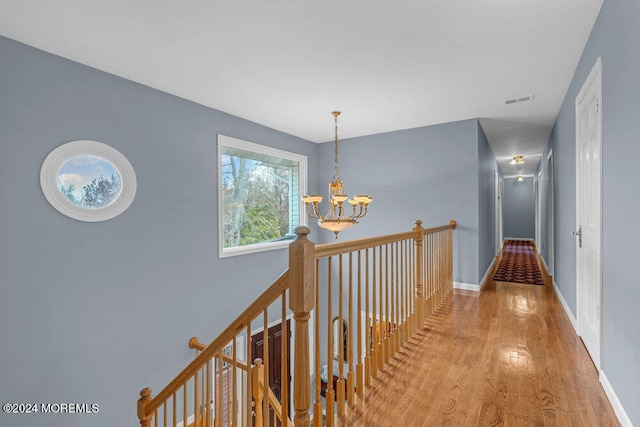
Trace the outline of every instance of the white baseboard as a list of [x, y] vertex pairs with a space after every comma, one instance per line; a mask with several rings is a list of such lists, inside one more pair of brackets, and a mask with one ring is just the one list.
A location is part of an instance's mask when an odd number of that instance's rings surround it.
[[481, 288], [480, 289], [480, 285], [474, 284], [469, 284], [458, 282], [453, 282], [455, 283], [453, 285], [454, 289], [459, 289], [473, 291], [480, 292]]
[[493, 270], [495, 264], [499, 258], [500, 257], [496, 256], [490, 265], [488, 269], [483, 277], [480, 282], [479, 286], [479, 290], [482, 290], [486, 284], [489, 275]]
[[542, 256], [540, 256], [540, 260], [541, 260], [544, 267], [547, 273], [548, 274], [550, 275], [548, 266], [545, 260]]
[[533, 243], [534, 239], [532, 238], [527, 238], [509, 237], [504, 237], [504, 241], [510, 240], [515, 241], [532, 241]]
[[599, 380], [602, 385], [605, 392], [617, 416], [619, 421], [623, 427], [634, 427], [629, 417], [624, 409], [615, 392], [613, 388], [605, 374], [603, 370], [600, 370]]
[[577, 321], [574, 316], [565, 300], [556, 283], [554, 279], [553, 281], [552, 281], [555, 292], [563, 307], [573, 327], [575, 332], [578, 333], [577, 325]]

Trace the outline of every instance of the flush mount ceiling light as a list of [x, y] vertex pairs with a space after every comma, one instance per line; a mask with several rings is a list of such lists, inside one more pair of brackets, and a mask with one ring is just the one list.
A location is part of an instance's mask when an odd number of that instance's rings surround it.
[[[369, 195], [357, 195], [350, 199], [343, 191], [343, 184], [339, 176], [338, 159], [338, 121], [339, 111], [333, 111], [335, 126], [335, 161], [333, 181], [329, 185], [329, 212], [324, 216], [320, 215], [318, 208], [319, 203], [324, 199], [321, 195], [313, 195], [301, 197], [305, 205], [308, 215], [316, 220], [319, 226], [333, 232], [337, 238], [339, 232], [356, 224], [358, 219], [366, 215], [368, 206], [373, 200]], [[344, 204], [346, 200], [352, 207], [351, 215], [346, 215]]]
[[516, 170], [521, 170], [522, 167], [520, 166], [523, 165], [525, 163], [524, 156], [520, 155], [515, 155], [517, 156], [513, 156], [513, 158], [510, 162], [510, 164], [515, 166]]
[[516, 181], [520, 182], [524, 181], [524, 180], [523, 176], [516, 176], [515, 179], [516, 177]]
[[517, 156], [513, 156], [513, 158], [510, 162], [511, 165], [521, 165], [525, 163], [524, 156], [520, 155], [515, 155]]

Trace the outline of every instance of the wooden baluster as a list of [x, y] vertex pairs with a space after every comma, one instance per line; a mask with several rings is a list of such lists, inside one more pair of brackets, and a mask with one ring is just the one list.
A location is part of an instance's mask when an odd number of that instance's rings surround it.
[[247, 324], [246, 329], [247, 344], [246, 349], [246, 359], [248, 367], [246, 392], [247, 396], [245, 403], [246, 405], [246, 423], [242, 423], [249, 427], [253, 427], [254, 421], [254, 408], [256, 403], [254, 400], [254, 387], [253, 380], [254, 376], [253, 371], [254, 368], [251, 365], [252, 355], [251, 328], [251, 324], [250, 320]]
[[354, 380], [353, 361], [353, 255], [351, 251], [349, 254], [349, 265], [348, 296], [348, 317], [347, 340], [347, 353], [348, 363], [347, 386], [347, 400], [350, 405], [353, 405], [355, 396], [354, 392], [355, 388]]
[[223, 399], [222, 374], [223, 366], [223, 362], [220, 354], [216, 354], [214, 358], [215, 370], [215, 382], [214, 386], [215, 392], [214, 404], [216, 413], [215, 420], [216, 426], [224, 426], [225, 422], [224, 418]]
[[[361, 271], [361, 251], [358, 251], [357, 264], [357, 347], [358, 351], [357, 352], [358, 356], [356, 366], [356, 394], [362, 395], [364, 384], [363, 360], [364, 358], [364, 346], [362, 340], [363, 337], [362, 332], [362, 287], [361, 278], [362, 280]], [[353, 405], [353, 402], [349, 403]]]
[[202, 416], [203, 422], [203, 426], [212, 427], [210, 420], [210, 403], [211, 397], [210, 380], [211, 376], [210, 367], [211, 361], [207, 362], [207, 363], [202, 371], [203, 375], [203, 390], [204, 388], [203, 396], [204, 402], [202, 406], [203, 415]]
[[187, 382], [185, 382], [185, 383], [182, 388], [183, 388], [183, 426], [187, 424], [188, 418], [188, 395]]
[[382, 245], [379, 248], [379, 309], [378, 332], [379, 337], [378, 348], [378, 369], [382, 371], [385, 361], [384, 344], [384, 340], [385, 334], [383, 330], [384, 329], [384, 323], [385, 319], [383, 310], [384, 304], [384, 283], [383, 274]]
[[207, 427], [206, 420], [206, 408], [208, 404], [206, 400], [205, 383], [205, 367], [200, 370], [201, 377], [200, 394], [203, 401], [199, 409], [201, 416], [202, 421], [201, 423], [202, 427]]
[[146, 410], [147, 404], [151, 401], [152, 397], [152, 390], [149, 388], [145, 388], [140, 391], [140, 397], [137, 403], [137, 413], [140, 423], [141, 427], [151, 427], [152, 416], [147, 415]]
[[443, 250], [442, 245], [442, 233], [438, 231], [437, 236], [437, 267], [438, 265], [437, 272], [438, 272], [437, 277], [438, 293], [436, 301], [436, 306], [439, 306], [441, 301], [440, 300], [442, 288], [442, 254]]
[[295, 231], [297, 235], [297, 239], [289, 245], [290, 305], [296, 325], [294, 379], [294, 405], [296, 413], [294, 419], [295, 427], [308, 427], [310, 421], [309, 412], [310, 404], [309, 327], [308, 323], [311, 310], [315, 307], [313, 287], [314, 283], [314, 276], [315, 244], [308, 239], [309, 227], [297, 227]]
[[395, 265], [394, 254], [394, 243], [388, 246], [388, 258], [390, 258], [387, 262], [387, 266], [390, 266], [390, 272], [386, 272], [388, 277], [390, 276], [390, 307], [389, 330], [389, 360], [395, 356], [395, 346], [396, 336], [395, 329], [396, 325], [395, 318], [395, 282], [394, 269]]
[[263, 376], [262, 386], [263, 390], [263, 425], [268, 427], [269, 417], [269, 398], [268, 400], [269, 392], [269, 370], [271, 361], [269, 357], [269, 346], [270, 346], [268, 329], [268, 308], [264, 308], [263, 313], [263, 363], [264, 369], [262, 370]]
[[405, 330], [406, 330], [405, 325], [406, 320], [405, 315], [405, 302], [404, 291], [407, 285], [406, 278], [404, 274], [405, 264], [404, 249], [407, 241], [403, 240], [400, 244], [400, 254], [398, 260], [400, 267], [400, 272], [399, 270], [400, 278], [400, 324], [399, 322], [400, 330], [400, 347], [402, 347], [406, 341]]
[[255, 402], [255, 427], [263, 427], [263, 403], [265, 396], [262, 388], [260, 385], [260, 378], [265, 374], [263, 373], [264, 369], [262, 359], [258, 358], [254, 361], [255, 366], [252, 369], [251, 377], [252, 389], [252, 395]]
[[232, 394], [231, 423], [233, 427], [236, 427], [238, 424], [238, 403], [237, 399], [238, 393], [237, 383], [238, 385], [237, 372], [237, 336], [235, 336], [233, 340], [232, 349], [233, 356], [232, 365]]
[[332, 259], [331, 256], [328, 260], [327, 268], [328, 272], [327, 301], [327, 334], [328, 338], [327, 345], [327, 383], [325, 395], [326, 411], [326, 422], [328, 427], [333, 426], [334, 418], [334, 401], [335, 397], [333, 386], [333, 336], [332, 313]]
[[434, 267], [434, 279], [433, 300], [432, 305], [434, 308], [438, 306], [438, 291], [440, 287], [440, 262], [439, 258], [440, 252], [439, 237], [439, 233], [434, 233], [432, 237], [434, 242], [434, 261], [433, 259]]
[[365, 340], [364, 345], [365, 349], [364, 370], [363, 374], [364, 378], [364, 383], [366, 387], [370, 387], [372, 371], [371, 373], [371, 346], [372, 338], [371, 334], [369, 302], [370, 298], [369, 265], [369, 250], [368, 247], [365, 251], [365, 323], [364, 327], [365, 335]]
[[286, 317], [287, 311], [287, 302], [286, 291], [283, 291], [281, 298], [282, 302], [281, 311], [282, 336], [281, 343], [281, 395], [280, 399], [281, 403], [281, 409], [280, 420], [287, 420], [289, 416], [289, 407], [288, 409], [289, 401], [289, 368], [287, 364], [289, 350], [287, 344], [289, 340]]
[[415, 289], [416, 296], [415, 300], [416, 306], [416, 315], [418, 328], [422, 328], [425, 320], [425, 306], [424, 301], [425, 295], [424, 291], [423, 264], [423, 229], [421, 220], [417, 220], [416, 225], [413, 230], [416, 234], [415, 238], [416, 250], [416, 291]]
[[378, 326], [378, 317], [376, 311], [377, 305], [376, 296], [377, 292], [376, 274], [377, 270], [376, 259], [376, 247], [374, 247], [372, 251], [372, 277], [373, 279], [371, 287], [373, 296], [372, 301], [372, 323], [371, 327], [372, 339], [371, 343], [367, 343], [367, 347], [371, 347], [371, 376], [375, 379], [377, 378], [378, 366], [378, 341], [379, 337]]
[[410, 241], [406, 239], [403, 243], [403, 265], [402, 269], [403, 273], [403, 344], [407, 344], [406, 343], [409, 337], [408, 334], [409, 330], [408, 325], [409, 321], [408, 292], [409, 277], [407, 273], [408, 271], [409, 263], [408, 252], [407, 248]]
[[345, 406], [345, 392], [344, 369], [344, 337], [343, 296], [344, 292], [343, 285], [343, 257], [341, 253], [339, 256], [339, 307], [337, 332], [338, 336], [337, 335], [339, 345], [337, 349], [333, 350], [338, 352], [338, 379], [336, 383], [336, 388], [337, 412], [339, 417], [344, 416]]
[[396, 292], [395, 299], [395, 321], [393, 327], [393, 343], [395, 344], [393, 348], [394, 357], [400, 350], [400, 285], [398, 277], [399, 265], [398, 265], [400, 260], [398, 254], [398, 244], [397, 242], [393, 244], [393, 248], [395, 253], [394, 258], [396, 267], [394, 271], [394, 288]]
[[[163, 404], [163, 427], [167, 426], [168, 413], [167, 408], [167, 402], [166, 400]], [[156, 421], [157, 423], [157, 420]]]
[[197, 371], [193, 378], [194, 380], [194, 423], [195, 427], [200, 425], [199, 406], [199, 400], [198, 379], [198, 374]]
[[416, 263], [416, 254], [417, 242], [415, 238], [410, 246], [410, 258], [409, 256], [410, 263], [411, 283], [411, 288], [409, 293], [411, 314], [411, 327], [410, 325], [411, 336], [417, 328], [417, 310], [415, 302], [416, 297], [417, 281], [417, 276], [416, 272], [417, 268]]
[[315, 376], [314, 374], [315, 384], [314, 421], [314, 427], [322, 427], [322, 411], [321, 388], [321, 369], [320, 330], [321, 332], [320, 323], [320, 260], [316, 260], [315, 267], [315, 337]]
[[448, 271], [450, 275], [450, 291], [453, 291], [453, 231], [456, 227], [457, 226], [456, 222], [452, 220], [450, 223], [453, 227], [451, 231], [450, 229], [449, 240], [450, 247], [449, 250], [449, 267]]
[[158, 427], [158, 418], [159, 420], [158, 414], [158, 410], [156, 407], [156, 410], [154, 412], [154, 426], [157, 427]]
[[384, 352], [384, 364], [388, 364], [390, 359], [390, 340], [391, 342], [390, 335], [391, 321], [392, 321], [390, 313], [389, 274], [389, 246], [388, 243], [385, 247], [385, 314], [384, 319], [385, 323], [384, 327], [385, 331]]
[[[240, 402], [245, 402], [245, 385], [248, 380], [248, 376], [245, 377], [246, 374], [244, 370], [241, 370], [240, 373], [241, 382], [240, 391]], [[245, 407], [237, 408], [240, 416], [240, 426], [244, 426], [249, 424], [245, 421]], [[249, 397], [247, 400], [251, 400]]]
[[175, 391], [172, 396], [173, 408], [172, 412], [173, 422], [173, 427], [177, 427], [177, 397]]
[[424, 244], [425, 256], [425, 260], [424, 264], [426, 269], [426, 292], [425, 294], [427, 315], [430, 314], [433, 303], [434, 281], [434, 270], [435, 272], [433, 261], [434, 261], [433, 256], [434, 253], [433, 248], [433, 234], [428, 234], [425, 238]]
[[398, 292], [400, 284], [398, 273], [398, 255], [397, 242], [391, 243], [392, 265], [392, 277], [393, 307], [393, 344], [392, 353], [394, 358], [399, 349], [399, 330], [400, 326], [399, 319], [399, 307]]

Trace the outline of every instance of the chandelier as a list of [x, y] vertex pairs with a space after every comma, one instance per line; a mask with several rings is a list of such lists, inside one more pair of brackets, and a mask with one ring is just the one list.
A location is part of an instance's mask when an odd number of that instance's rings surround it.
[[[323, 216], [319, 213], [319, 205], [323, 198], [321, 195], [313, 195], [301, 197], [305, 205], [308, 215], [316, 220], [319, 226], [333, 232], [337, 240], [339, 232], [352, 226], [358, 222], [358, 219], [366, 215], [368, 206], [373, 200], [369, 195], [357, 195], [350, 199], [343, 191], [343, 184], [339, 177], [338, 158], [338, 121], [339, 111], [334, 111], [331, 113], [334, 117], [335, 125], [335, 163], [333, 180], [329, 185], [329, 210], [327, 214]], [[345, 200], [352, 206], [351, 215], [346, 215], [345, 210], [349, 209], [345, 205]]]

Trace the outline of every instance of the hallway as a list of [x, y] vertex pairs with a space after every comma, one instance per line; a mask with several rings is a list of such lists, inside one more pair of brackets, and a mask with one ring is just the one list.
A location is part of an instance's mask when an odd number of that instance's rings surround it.
[[579, 338], [573, 329], [550, 283], [550, 277], [543, 272], [545, 286], [488, 281], [482, 293], [454, 290], [441, 309], [430, 317], [424, 327], [396, 356], [373, 384], [337, 424], [344, 426], [525, 426], [529, 425], [588, 426], [618, 426], [617, 418], [598, 380], [598, 374]]

